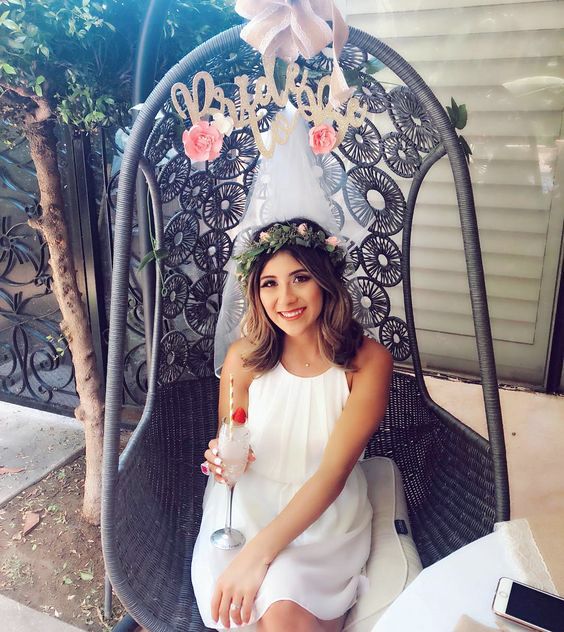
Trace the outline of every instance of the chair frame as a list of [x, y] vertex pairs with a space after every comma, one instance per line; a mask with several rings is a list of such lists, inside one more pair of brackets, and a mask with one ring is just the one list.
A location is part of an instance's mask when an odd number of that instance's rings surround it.
[[[509, 492], [502, 420], [478, 231], [472, 188], [467, 161], [459, 139], [444, 109], [430, 89], [407, 61], [381, 41], [355, 28], [350, 28], [349, 42], [372, 54], [394, 72], [410, 88], [426, 110], [440, 136], [441, 142], [424, 160], [412, 183], [407, 202], [407, 213], [404, 222], [402, 272], [406, 322], [412, 351], [414, 378], [425, 406], [455, 433], [491, 455], [495, 488], [495, 521], [509, 520]], [[418, 350], [411, 293], [410, 260], [410, 245], [413, 216], [419, 190], [425, 176], [436, 162], [444, 155], [448, 155], [455, 183], [460, 217], [486, 415], [489, 441], [479, 436], [434, 402], [427, 391]], [[136, 619], [155, 632], [171, 632], [174, 628], [156, 617], [140, 601], [139, 594], [131, 587], [118, 555], [115, 537], [115, 516], [120, 510], [116, 503], [116, 489], [118, 478], [144, 429], [149, 423], [154, 410], [157, 392], [158, 344], [154, 344], [149, 370], [149, 386], [145, 408], [137, 429], [121, 458], [119, 452], [126, 332], [129, 263], [131, 252], [133, 205], [138, 169], [142, 171], [147, 181], [152, 201], [157, 247], [162, 247], [163, 231], [159, 189], [153, 169], [143, 156], [145, 145], [154, 124], [155, 117], [170, 93], [172, 85], [199, 70], [206, 59], [239, 42], [240, 25], [218, 35], [196, 48], [166, 73], [148, 97], [136, 120], [123, 157], [117, 203], [110, 322], [111, 341], [109, 346], [103, 471], [102, 512], [102, 539], [107, 572], [113, 586], [126, 608]], [[160, 277], [157, 273], [152, 341], [160, 340], [162, 331], [161, 318]]]

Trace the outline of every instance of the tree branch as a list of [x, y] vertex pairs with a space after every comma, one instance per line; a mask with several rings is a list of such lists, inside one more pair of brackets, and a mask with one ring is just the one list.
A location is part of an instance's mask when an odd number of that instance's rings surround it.
[[36, 108], [33, 112], [30, 111], [26, 112], [25, 118], [27, 124], [40, 123], [50, 118], [53, 113], [49, 104], [46, 98], [38, 96], [33, 92], [20, 86], [14, 86], [1, 82], [0, 83], [0, 87], [4, 89], [7, 92], [12, 92], [21, 97], [33, 101]]

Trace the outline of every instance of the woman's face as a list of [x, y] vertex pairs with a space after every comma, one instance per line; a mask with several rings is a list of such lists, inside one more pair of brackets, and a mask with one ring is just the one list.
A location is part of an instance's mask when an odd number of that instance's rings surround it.
[[290, 336], [297, 336], [315, 330], [317, 326], [317, 322], [323, 306], [323, 293], [322, 288], [302, 264], [286, 251], [281, 251], [275, 255], [266, 263], [260, 276], [259, 289], [260, 300], [269, 318], [276, 325], [286, 334]]

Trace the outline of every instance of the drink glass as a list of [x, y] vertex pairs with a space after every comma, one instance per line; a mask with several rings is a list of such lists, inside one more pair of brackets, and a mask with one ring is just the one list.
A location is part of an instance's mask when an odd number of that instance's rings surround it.
[[220, 429], [218, 446], [219, 454], [223, 462], [223, 477], [226, 482], [227, 494], [228, 494], [225, 527], [214, 532], [211, 536], [211, 543], [218, 548], [228, 550], [240, 547], [245, 543], [245, 536], [239, 531], [232, 528], [232, 508], [234, 488], [237, 482], [244, 472], [248, 461], [249, 445], [249, 432], [244, 423], [234, 423], [230, 424], [224, 420]]

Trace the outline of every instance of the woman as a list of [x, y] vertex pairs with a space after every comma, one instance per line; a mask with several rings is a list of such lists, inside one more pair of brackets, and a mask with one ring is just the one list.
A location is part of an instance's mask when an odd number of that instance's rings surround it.
[[255, 233], [251, 246], [238, 257], [240, 279], [246, 288], [248, 308], [243, 327], [246, 336], [231, 345], [224, 362], [220, 384], [219, 419], [228, 415], [229, 375], [234, 378], [234, 406], [247, 409], [252, 449], [247, 470], [236, 486], [232, 523], [246, 534], [247, 544], [238, 552], [217, 551], [209, 542], [210, 533], [221, 526], [225, 510], [225, 495], [216, 439], [210, 441], [203, 466], [214, 474], [206, 490], [202, 524], [194, 552], [192, 578], [200, 611], [207, 626], [219, 628], [256, 623], [259, 631], [340, 631], [346, 611], [355, 603], [363, 565], [369, 554], [372, 510], [367, 498], [366, 481], [357, 462], [386, 412], [393, 359], [384, 347], [363, 335], [361, 326], [352, 319], [351, 301], [343, 281], [345, 260], [343, 248], [317, 224], [300, 217], [287, 222], [272, 224]]

